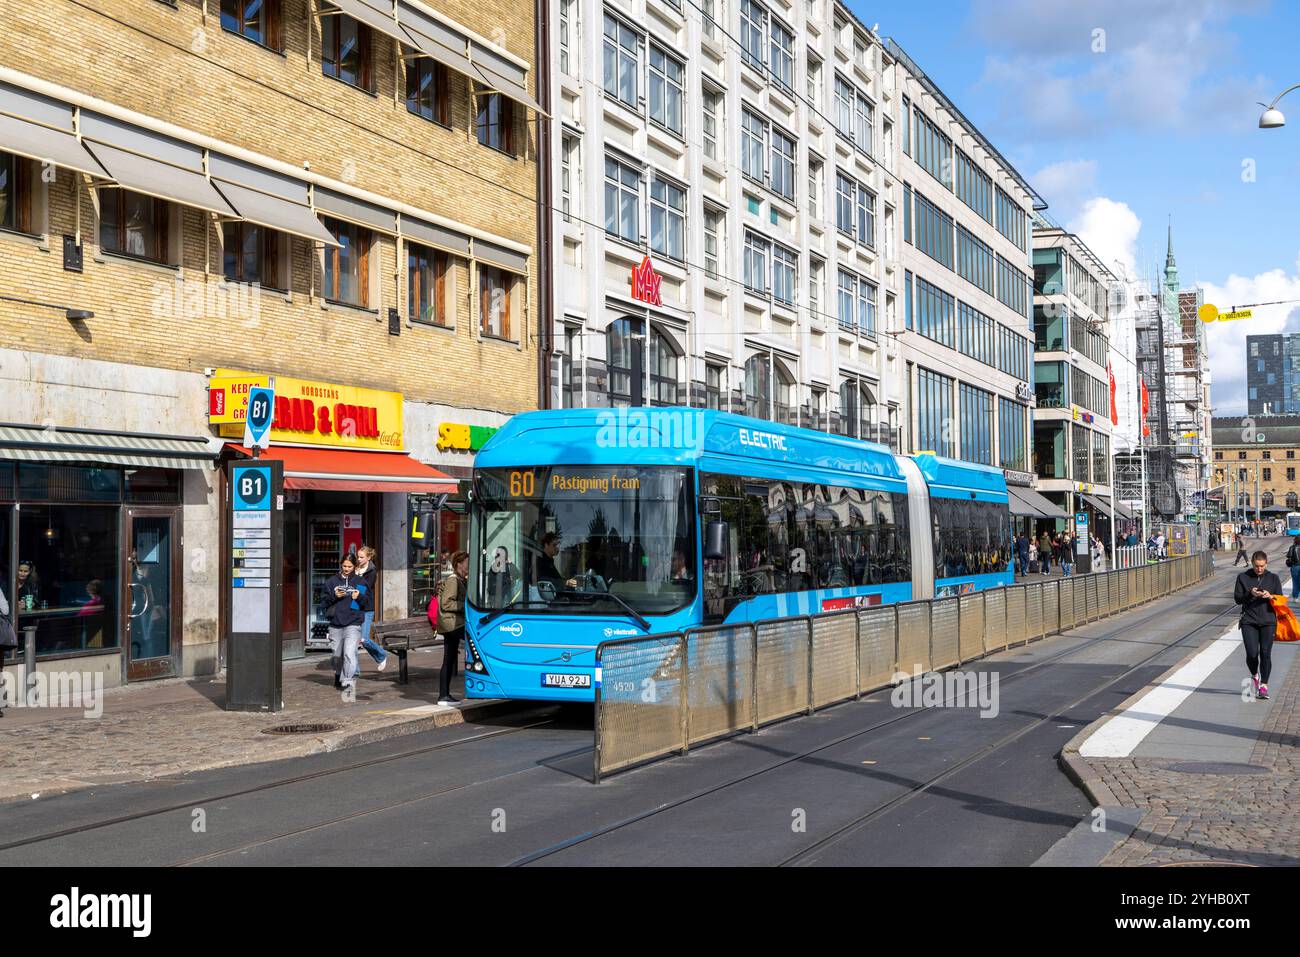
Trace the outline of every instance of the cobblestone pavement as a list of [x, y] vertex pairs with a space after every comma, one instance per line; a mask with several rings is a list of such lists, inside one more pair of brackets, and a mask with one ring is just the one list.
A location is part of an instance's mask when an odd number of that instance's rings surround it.
[[1135, 831], [1102, 859], [1102, 866], [1156, 865], [1206, 861], [1273, 866], [1300, 866], [1300, 676], [1292, 676], [1267, 705], [1271, 710], [1251, 755], [1251, 764], [1267, 769], [1267, 774], [1196, 774], [1169, 770], [1180, 761], [1159, 758], [1085, 759], [1121, 804], [1146, 810]]
[[[103, 715], [90, 719], [77, 709], [8, 708], [0, 722], [0, 802], [109, 783], [161, 777], [207, 769], [294, 757], [467, 720], [500, 707], [500, 703], [470, 702], [469, 710], [436, 705], [441, 646], [410, 652], [410, 684], [398, 686], [396, 657], [381, 675], [367, 660], [354, 703], [345, 703], [334, 687], [329, 656], [314, 655], [303, 661], [285, 662], [283, 711], [273, 714], [224, 711], [225, 678], [143, 684], [104, 691]], [[282, 724], [337, 724], [329, 733], [283, 736], [265, 734], [262, 730]], [[463, 687], [459, 676], [453, 686], [454, 695], [461, 698]]]

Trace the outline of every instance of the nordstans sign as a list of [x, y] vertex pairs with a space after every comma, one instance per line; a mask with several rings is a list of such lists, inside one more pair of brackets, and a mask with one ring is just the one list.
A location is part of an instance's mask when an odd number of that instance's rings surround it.
[[649, 256], [645, 256], [639, 266], [633, 268], [631, 278], [632, 298], [639, 301], [658, 306], [662, 306], [661, 290], [662, 277], [655, 272]]

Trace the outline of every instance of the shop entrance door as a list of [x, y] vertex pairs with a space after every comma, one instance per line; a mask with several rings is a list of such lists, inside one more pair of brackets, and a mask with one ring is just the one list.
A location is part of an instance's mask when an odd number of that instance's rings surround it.
[[126, 512], [126, 533], [123, 538], [126, 554], [123, 562], [125, 584], [121, 604], [123, 617], [122, 630], [127, 677], [130, 681], [173, 676], [178, 673], [181, 638], [179, 624], [180, 558], [176, 511], [165, 509], [128, 508]]

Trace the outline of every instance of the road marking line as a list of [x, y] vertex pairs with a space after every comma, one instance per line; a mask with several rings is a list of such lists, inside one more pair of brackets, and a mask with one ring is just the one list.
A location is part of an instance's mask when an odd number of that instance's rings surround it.
[[1108, 721], [1084, 741], [1078, 752], [1085, 757], [1128, 757], [1147, 735], [1186, 700], [1227, 658], [1242, 646], [1238, 627], [1233, 627], [1211, 643], [1159, 685], [1153, 688], [1126, 710]]

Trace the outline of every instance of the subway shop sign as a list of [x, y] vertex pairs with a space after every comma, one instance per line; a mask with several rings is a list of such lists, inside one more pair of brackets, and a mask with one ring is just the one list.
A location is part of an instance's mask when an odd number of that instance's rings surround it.
[[[299, 379], [276, 375], [274, 416], [271, 427], [271, 441], [276, 444], [310, 444], [374, 450], [399, 451], [404, 448], [402, 394]], [[249, 392], [252, 388], [269, 385], [269, 376], [219, 368], [209, 382], [209, 423], [216, 426], [221, 436], [238, 439], [243, 436]]]
[[476, 452], [484, 446], [490, 437], [498, 431], [498, 427], [477, 426], [455, 423], [444, 422], [439, 424], [437, 446], [440, 451], [455, 450]]

